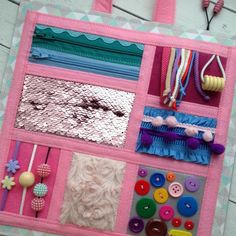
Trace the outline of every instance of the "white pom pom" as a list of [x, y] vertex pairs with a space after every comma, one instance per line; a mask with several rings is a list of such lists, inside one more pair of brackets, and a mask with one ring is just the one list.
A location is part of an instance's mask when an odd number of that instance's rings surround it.
[[172, 128], [176, 127], [178, 123], [175, 117], [173, 116], [169, 116], [165, 119], [167, 126]]
[[185, 134], [190, 137], [192, 137], [198, 134], [198, 132], [197, 128], [193, 127], [187, 127], [185, 130]]
[[153, 126], [158, 127], [163, 125], [163, 118], [160, 116], [158, 116], [154, 118], [151, 123], [152, 123]]
[[208, 131], [206, 131], [202, 134], [204, 135], [202, 136], [204, 141], [209, 142], [211, 142], [213, 140], [213, 136], [212, 132]]

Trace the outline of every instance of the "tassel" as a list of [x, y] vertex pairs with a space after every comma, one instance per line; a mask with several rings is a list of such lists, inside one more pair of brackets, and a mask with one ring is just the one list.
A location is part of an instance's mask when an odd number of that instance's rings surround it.
[[216, 144], [212, 143], [210, 144], [210, 148], [213, 153], [218, 155], [224, 153], [225, 149], [226, 148], [222, 145], [220, 144]]

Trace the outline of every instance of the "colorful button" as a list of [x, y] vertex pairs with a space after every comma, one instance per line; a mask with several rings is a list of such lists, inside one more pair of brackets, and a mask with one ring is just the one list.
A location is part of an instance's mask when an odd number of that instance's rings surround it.
[[129, 224], [129, 228], [131, 232], [136, 233], [140, 233], [144, 228], [144, 223], [142, 219], [135, 217], [131, 219], [130, 218]]
[[160, 188], [156, 189], [153, 195], [153, 196], [157, 203], [161, 203], [161, 204], [166, 202], [168, 200], [169, 196], [167, 190], [164, 188]]
[[192, 192], [196, 192], [199, 188], [200, 186], [200, 182], [198, 178], [196, 177], [188, 177], [187, 179], [186, 177], [185, 183], [185, 187], [188, 191]]
[[173, 218], [174, 214], [174, 210], [171, 206], [165, 205], [167, 206], [162, 206], [159, 211], [160, 218], [163, 220], [168, 221]]
[[140, 167], [138, 171], [138, 175], [141, 177], [146, 177], [148, 173], [147, 169], [143, 168]]
[[194, 197], [188, 196], [183, 196], [178, 200], [177, 207], [178, 211], [181, 215], [186, 217], [190, 217], [194, 215], [195, 215], [198, 210], [198, 204]]
[[150, 185], [147, 181], [143, 180], [138, 180], [140, 181], [137, 181], [135, 185], [135, 189], [136, 193], [142, 196], [148, 194], [148, 193], [150, 189]]
[[143, 198], [139, 200], [136, 205], [136, 210], [138, 215], [142, 218], [146, 219], [152, 217], [156, 212], [156, 204], [153, 199], [147, 198]]
[[186, 221], [184, 225], [185, 229], [190, 230], [192, 230], [194, 227], [194, 223], [191, 221]]
[[170, 182], [172, 182], [176, 179], [176, 175], [172, 172], [168, 172], [166, 175], [166, 179]]
[[177, 217], [176, 217], [172, 219], [172, 225], [175, 227], [180, 227], [182, 223], [182, 222], [181, 218]]
[[149, 221], [148, 222], [145, 228], [145, 229], [147, 236], [166, 236], [167, 232], [167, 227], [166, 223], [159, 219], [153, 219]]
[[168, 191], [171, 196], [175, 198], [176, 198], [180, 197], [183, 193], [184, 192], [184, 188], [183, 188], [182, 184], [181, 184], [177, 182], [174, 182], [170, 184], [168, 188]]
[[192, 233], [190, 232], [180, 230], [176, 230], [172, 229], [167, 233], [171, 236], [192, 236]]
[[150, 180], [150, 181], [152, 185], [153, 186], [159, 188], [157, 187], [162, 187], [165, 183], [165, 178], [163, 174], [159, 173], [155, 173], [151, 175]]

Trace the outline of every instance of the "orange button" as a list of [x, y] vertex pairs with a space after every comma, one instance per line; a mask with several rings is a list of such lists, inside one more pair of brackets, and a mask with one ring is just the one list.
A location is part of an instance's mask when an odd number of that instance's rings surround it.
[[176, 177], [175, 173], [171, 172], [169, 172], [166, 174], [166, 178], [169, 182], [173, 182], [176, 178]]

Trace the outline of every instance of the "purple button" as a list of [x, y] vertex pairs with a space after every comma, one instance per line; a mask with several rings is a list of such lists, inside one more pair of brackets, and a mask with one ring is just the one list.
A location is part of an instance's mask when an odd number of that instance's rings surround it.
[[185, 187], [188, 191], [192, 192], [196, 192], [199, 188], [200, 186], [200, 182], [198, 178], [196, 177], [189, 177], [185, 179]]
[[142, 177], [146, 177], [148, 173], [147, 169], [143, 168], [139, 168], [138, 173], [139, 176]]
[[129, 227], [130, 231], [132, 231], [134, 233], [140, 233], [144, 228], [144, 223], [142, 219], [135, 217], [131, 219], [130, 219], [129, 223]]

